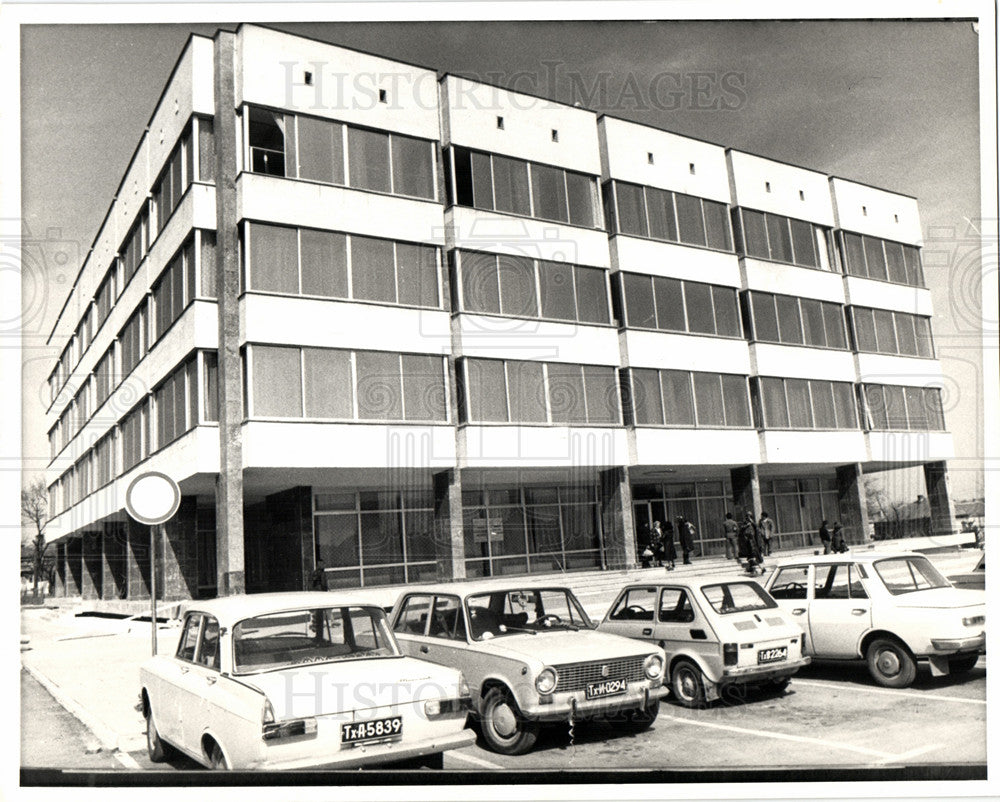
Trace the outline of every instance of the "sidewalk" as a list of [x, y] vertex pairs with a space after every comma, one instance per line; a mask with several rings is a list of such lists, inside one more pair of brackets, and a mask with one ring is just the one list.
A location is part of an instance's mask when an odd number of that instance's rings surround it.
[[[107, 751], [139, 751], [145, 749], [145, 721], [135, 709], [139, 690], [139, 667], [151, 654], [150, 622], [76, 615], [83, 607], [79, 599], [50, 599], [44, 607], [23, 607], [21, 613], [21, 664], [70, 712], [86, 725]], [[592, 618], [601, 618], [618, 590], [628, 582], [647, 581], [664, 575], [663, 569], [573, 573], [553, 577], [554, 583], [571, 586]], [[959, 549], [947, 538], [879, 542], [871, 547], [881, 550], [905, 549], [930, 551], [933, 560], [945, 574], [970, 570], [982, 553], [977, 549]], [[744, 576], [736, 564], [719, 557], [697, 558], [692, 566], [678, 565], [671, 577], [699, 574]], [[180, 633], [179, 621], [158, 625], [158, 653], [173, 653]], [[367, 597], [377, 604], [388, 605], [394, 601], [399, 589], [374, 588]], [[812, 548], [777, 552], [767, 562], [766, 568], [785, 558], [814, 552]], [[525, 578], [505, 577], [496, 580], [505, 585]], [[163, 614], [176, 605], [163, 604]], [[540, 574], [527, 578], [536, 583]]]

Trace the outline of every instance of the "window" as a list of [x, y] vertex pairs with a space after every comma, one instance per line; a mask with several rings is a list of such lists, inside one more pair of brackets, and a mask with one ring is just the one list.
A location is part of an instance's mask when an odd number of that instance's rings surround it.
[[94, 370], [96, 401], [96, 408], [100, 408], [110, 395], [116, 384], [114, 372], [114, 355], [112, 344], [98, 362]]
[[692, 426], [696, 424], [694, 398], [692, 391], [690, 374], [682, 371], [662, 370], [659, 372], [663, 403], [663, 411], [662, 416], [666, 425], [685, 426]]
[[297, 119], [298, 149], [298, 178], [332, 184], [344, 184], [344, 165], [343, 126], [334, 122], [300, 115]]
[[613, 180], [607, 186], [607, 196], [611, 209], [609, 223], [615, 233], [641, 236], [664, 241], [728, 251], [732, 251], [728, 208], [726, 204], [680, 193]]
[[135, 223], [122, 244], [119, 255], [123, 270], [123, 285], [128, 283], [138, 268], [147, 251], [148, 245], [148, 209], [144, 205]]
[[205, 351], [203, 355], [204, 385], [201, 393], [203, 400], [202, 419], [207, 422], [215, 422], [219, 420], [219, 394], [218, 357], [215, 351]]
[[193, 662], [195, 657], [202, 615], [200, 614], [192, 614], [187, 616], [184, 627], [178, 645], [176, 655], [177, 658], [188, 662]]
[[786, 379], [764, 377], [757, 379], [761, 401], [764, 427], [772, 429], [857, 429], [857, 415], [852, 384], [842, 382], [831, 382], [823, 380]]
[[99, 489], [110, 482], [115, 478], [115, 450], [114, 429], [103, 437], [94, 446], [95, 472], [95, 489]]
[[808, 586], [808, 568], [804, 566], [792, 566], [779, 569], [770, 589], [770, 595], [775, 599], [785, 600], [790, 599], [803, 600], [807, 598]]
[[555, 167], [499, 155], [485, 153], [454, 145], [447, 156], [453, 165], [454, 193], [449, 186], [449, 198], [461, 205], [533, 217], [592, 228], [599, 226], [596, 213], [596, 179], [592, 176]]
[[940, 388], [930, 387], [905, 387], [888, 385], [864, 384], [863, 391], [868, 430], [913, 431], [945, 431], [945, 426]]
[[252, 347], [252, 414], [256, 417], [302, 417], [301, 360], [300, 349], [291, 347], [256, 346]]
[[779, 215], [741, 208], [735, 214], [742, 232], [742, 252], [747, 256], [815, 268], [829, 269], [828, 256], [822, 252], [820, 244], [826, 242], [825, 229], [812, 223]]
[[250, 163], [252, 172], [280, 176], [286, 176], [285, 145], [285, 115], [251, 107], [248, 111], [248, 135], [250, 151]]
[[843, 307], [838, 304], [818, 300], [751, 291], [749, 295], [754, 327], [754, 339], [758, 341], [843, 349], [847, 347], [843, 326]]
[[626, 326], [634, 328], [644, 328], [736, 337], [741, 336], [736, 293], [732, 288], [646, 275], [622, 273], [622, 287], [626, 310]]
[[148, 438], [146, 434], [146, 404], [144, 403], [138, 406], [123, 419], [120, 425], [120, 434], [122, 442], [123, 465], [122, 470], [127, 471], [137, 464], [148, 455]]
[[389, 163], [389, 135], [373, 130], [348, 127], [348, 143], [351, 187], [387, 193], [391, 190]]
[[[156, 416], [156, 448], [162, 448], [184, 433], [198, 422], [194, 420], [189, 420], [187, 414], [188, 407], [187, 392], [188, 366], [185, 364], [176, 369], [153, 393]], [[198, 388], [191, 386], [190, 393], [196, 393]]]
[[192, 281], [184, 279], [193, 275], [194, 259], [194, 247], [193, 240], [189, 240], [185, 245], [174, 257], [163, 272], [152, 290], [155, 325], [151, 340], [158, 340], [181, 314], [192, 297]]
[[919, 287], [924, 287], [924, 281], [918, 248], [914, 246], [845, 231], [840, 236], [841, 248], [847, 273], [851, 275]]
[[152, 191], [153, 203], [157, 217], [157, 234], [163, 231], [167, 222], [178, 205], [193, 177], [187, 161], [190, 157], [191, 141], [191, 130], [189, 126], [184, 132], [180, 140], [172, 151], [158, 179], [154, 184]]
[[618, 621], [625, 620], [653, 621], [656, 608], [656, 587], [643, 587], [641, 588], [629, 588], [622, 594], [608, 618]]
[[113, 264], [99, 286], [96, 296], [96, 329], [99, 329], [108, 316], [113, 305], [117, 297], [116, 288], [116, 279], [114, 266]]
[[215, 177], [215, 147], [213, 119], [199, 117], [195, 119], [198, 129], [199, 165], [198, 180], [205, 182], [213, 182]]
[[407, 634], [423, 635], [425, 632], [432, 599], [430, 595], [419, 595], [417, 596], [409, 596], [403, 601], [400, 613], [395, 622], [394, 631]]
[[144, 302], [134, 313], [119, 334], [119, 345], [121, 353], [122, 377], [128, 376], [138, 363], [146, 351], [146, 345], [144, 335], [146, 315], [146, 306]]
[[330, 349], [303, 348], [304, 394], [304, 417], [309, 418], [329, 418], [348, 419], [353, 417], [353, 386], [350, 352]]
[[458, 597], [448, 596], [436, 596], [433, 610], [431, 614], [427, 634], [431, 637], [453, 640], [466, 641], [466, 630], [463, 609]]
[[930, 332], [930, 318], [899, 312], [861, 307], [852, 307], [852, 317], [856, 345], [858, 350], [864, 352], [892, 354], [906, 356], [933, 357], [933, 349]]
[[220, 668], [220, 656], [219, 641], [220, 631], [218, 622], [214, 617], [204, 616], [196, 662], [217, 672]]
[[696, 426], [707, 428], [749, 428], [751, 424], [747, 390], [746, 377], [732, 374], [722, 374], [669, 370], [631, 369], [631, 415], [636, 425]]

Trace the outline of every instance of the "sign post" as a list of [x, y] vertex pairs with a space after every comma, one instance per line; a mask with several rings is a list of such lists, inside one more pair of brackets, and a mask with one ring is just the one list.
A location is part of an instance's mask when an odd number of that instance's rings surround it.
[[134, 520], [150, 526], [150, 582], [151, 604], [151, 649], [154, 657], [157, 653], [157, 614], [156, 551], [157, 541], [162, 540], [162, 524], [174, 516], [178, 510], [181, 498], [179, 486], [172, 478], [160, 472], [148, 471], [136, 476], [129, 485], [125, 497], [125, 509]]

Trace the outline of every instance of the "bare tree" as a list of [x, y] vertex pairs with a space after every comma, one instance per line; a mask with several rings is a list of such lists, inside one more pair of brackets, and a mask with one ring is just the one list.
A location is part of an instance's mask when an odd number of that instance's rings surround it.
[[45, 530], [48, 520], [47, 510], [48, 502], [47, 489], [43, 479], [37, 477], [27, 488], [21, 490], [21, 512], [22, 522], [34, 528], [35, 534], [31, 541], [34, 549], [33, 558], [33, 567], [34, 597], [38, 597], [39, 583], [48, 546], [45, 536]]

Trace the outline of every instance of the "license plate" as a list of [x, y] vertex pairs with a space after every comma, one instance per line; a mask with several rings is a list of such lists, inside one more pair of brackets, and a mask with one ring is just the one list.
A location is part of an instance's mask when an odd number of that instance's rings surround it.
[[764, 664], [783, 661], [787, 659], [787, 646], [761, 650], [758, 651], [758, 664]]
[[601, 698], [619, 695], [626, 693], [627, 687], [627, 682], [625, 678], [619, 679], [611, 679], [589, 684], [586, 688], [586, 698], [589, 699]]
[[401, 715], [386, 718], [341, 724], [341, 741], [343, 745], [350, 745], [369, 742], [396, 739], [401, 737], [403, 724]]

